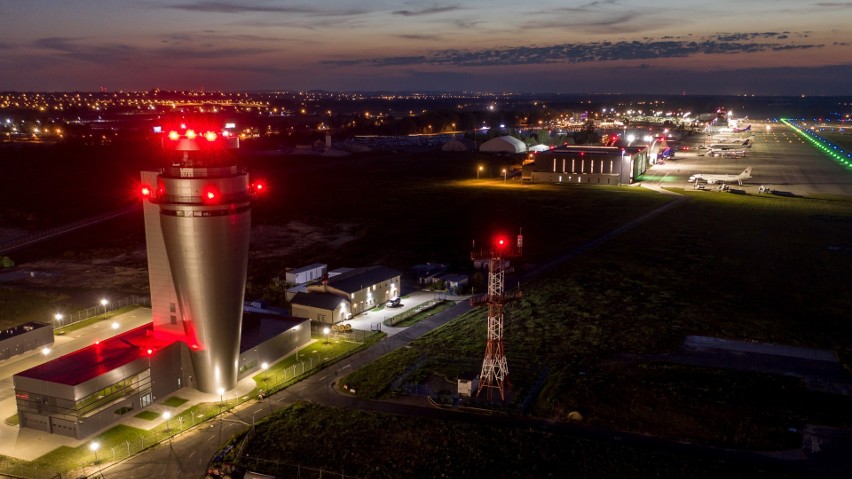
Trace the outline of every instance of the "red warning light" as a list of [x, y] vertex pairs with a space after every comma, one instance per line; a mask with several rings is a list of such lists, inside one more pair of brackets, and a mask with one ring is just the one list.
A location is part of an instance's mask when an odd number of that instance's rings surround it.
[[218, 202], [219, 198], [219, 193], [215, 186], [211, 185], [207, 185], [202, 191], [202, 201], [206, 203], [214, 203]]
[[180, 135], [177, 131], [171, 130], [168, 135], [169, 139], [173, 141], [177, 141], [179, 139]]
[[191, 140], [196, 138], [196, 136], [197, 136], [195, 131], [191, 129], [188, 129], [185, 134], [186, 138]]
[[147, 353], [148, 355], [152, 355], [153, 351], [153, 350], [149, 348], [148, 350], [147, 348]]
[[146, 198], [150, 197], [151, 193], [151, 189], [147, 185], [143, 185], [140, 189], [140, 192], [142, 196]]
[[204, 136], [207, 141], [212, 142], [216, 140], [217, 139], [217, 135], [216, 133], [212, 131], [207, 131]]

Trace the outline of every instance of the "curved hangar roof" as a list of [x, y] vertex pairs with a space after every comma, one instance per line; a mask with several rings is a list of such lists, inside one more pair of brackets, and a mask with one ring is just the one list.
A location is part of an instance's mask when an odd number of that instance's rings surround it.
[[527, 151], [527, 148], [525, 143], [511, 136], [500, 136], [487, 141], [480, 146], [479, 151], [484, 152], [492, 152], [523, 153]]

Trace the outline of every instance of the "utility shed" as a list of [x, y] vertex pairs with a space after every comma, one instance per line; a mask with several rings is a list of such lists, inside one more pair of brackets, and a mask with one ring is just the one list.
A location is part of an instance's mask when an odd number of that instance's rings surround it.
[[472, 397], [472, 395], [476, 393], [479, 383], [479, 375], [470, 373], [460, 375], [457, 380], [458, 394], [459, 397]]
[[315, 263], [305, 266], [291, 269], [286, 271], [285, 276], [286, 283], [292, 285], [299, 285], [322, 279], [326, 274], [328, 265], [320, 263]]

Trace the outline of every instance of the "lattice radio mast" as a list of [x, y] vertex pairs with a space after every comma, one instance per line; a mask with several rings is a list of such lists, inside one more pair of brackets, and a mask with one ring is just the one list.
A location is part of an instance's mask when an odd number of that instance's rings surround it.
[[470, 301], [472, 305], [488, 304], [487, 333], [486, 349], [479, 380], [477, 398], [483, 389], [488, 389], [488, 399], [492, 398], [493, 389], [499, 389], [501, 400], [505, 400], [505, 390], [510, 387], [508, 367], [503, 342], [504, 320], [504, 305], [508, 302], [522, 297], [520, 289], [509, 293], [505, 293], [505, 259], [521, 256], [523, 245], [523, 234], [518, 234], [515, 245], [510, 244], [509, 240], [501, 236], [493, 238], [488, 248], [477, 250], [475, 243], [471, 256], [472, 260], [478, 261], [489, 260], [488, 288], [487, 294], [472, 297]]

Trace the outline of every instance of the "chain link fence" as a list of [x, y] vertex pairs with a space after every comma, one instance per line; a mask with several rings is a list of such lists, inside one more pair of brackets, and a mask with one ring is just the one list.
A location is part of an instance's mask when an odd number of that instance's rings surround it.
[[111, 300], [105, 304], [92, 307], [69, 314], [56, 319], [55, 327], [60, 328], [70, 326], [76, 323], [101, 315], [107, 314], [108, 312], [117, 310], [130, 305], [150, 306], [150, 297], [144, 296], [131, 295], [126, 297], [115, 300]]

